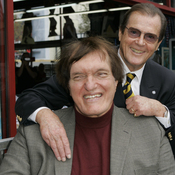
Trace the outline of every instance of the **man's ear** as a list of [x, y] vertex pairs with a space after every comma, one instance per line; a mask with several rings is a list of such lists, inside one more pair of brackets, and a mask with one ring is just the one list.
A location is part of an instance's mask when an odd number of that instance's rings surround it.
[[162, 41], [163, 40], [159, 41], [156, 47], [156, 51], [157, 51]]
[[119, 80], [115, 80], [115, 85], [117, 89], [118, 81]]

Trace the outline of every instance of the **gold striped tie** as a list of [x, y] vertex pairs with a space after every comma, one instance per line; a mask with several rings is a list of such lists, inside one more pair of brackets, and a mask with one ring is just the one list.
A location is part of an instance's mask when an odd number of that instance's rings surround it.
[[123, 87], [123, 91], [125, 98], [126, 99], [131, 97], [135, 95], [134, 94], [131, 88], [131, 84], [130, 84], [132, 80], [133, 80], [136, 75], [131, 73], [128, 73], [126, 78], [126, 82]]

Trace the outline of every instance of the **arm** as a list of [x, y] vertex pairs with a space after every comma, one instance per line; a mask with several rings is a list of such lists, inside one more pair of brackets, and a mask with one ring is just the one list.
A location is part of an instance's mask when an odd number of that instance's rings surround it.
[[23, 61], [20, 67], [17, 72], [17, 77], [20, 77], [22, 75], [24, 68], [24, 63]]
[[[172, 152], [171, 148], [168, 141], [167, 142], [167, 138], [164, 135], [164, 134], [163, 130], [161, 136], [162, 138], [160, 143], [159, 160], [159, 171], [156, 173], [161, 174], [163, 174], [161, 175], [166, 174], [173, 175], [175, 170], [175, 162]], [[159, 125], [160, 129], [161, 131], [162, 129], [161, 125], [160, 127]]]
[[7, 153], [6, 153], [1, 165], [0, 166], [0, 175], [17, 175], [22, 174], [29, 175], [31, 174], [30, 169], [30, 163], [28, 155], [28, 151], [25, 137], [24, 136], [21, 131], [21, 125], [17, 134], [11, 143], [8, 149]]
[[65, 90], [58, 84], [55, 76], [52, 76], [51, 78], [44, 82], [39, 84], [33, 88], [24, 91], [18, 99], [16, 103], [15, 109], [18, 116], [22, 117], [22, 119], [20, 123], [26, 123], [29, 115], [34, 112], [37, 108], [45, 106], [49, 108], [51, 108], [49, 109], [42, 109], [42, 110], [37, 113], [36, 117], [36, 121], [40, 124], [41, 134], [43, 138], [46, 142], [52, 149], [57, 159], [65, 161], [65, 157], [70, 158], [70, 154], [71, 152], [69, 146], [69, 142], [67, 138], [66, 133], [62, 124], [57, 116], [50, 110], [54, 110], [62, 108], [64, 105], [69, 106], [73, 104], [71, 97], [67, 94]]
[[166, 83], [168, 82], [163, 83], [163, 85], [159, 85], [159, 87], [160, 91], [157, 91], [158, 96], [154, 99], [142, 96], [137, 95], [133, 97], [126, 100], [126, 107], [129, 111], [131, 114], [135, 114], [137, 116], [143, 115], [148, 116], [155, 116], [158, 118], [162, 118], [166, 117], [164, 115], [167, 107], [168, 111], [169, 109], [170, 121], [169, 126], [174, 125], [175, 123], [175, 80], [174, 82], [175, 77], [173, 73], [170, 77], [173, 78], [168, 81], [172, 83], [170, 84]]
[[165, 114], [166, 110], [165, 106], [158, 101], [159, 100], [152, 99], [145, 97], [137, 95], [135, 96], [130, 98], [126, 100], [126, 107], [129, 111], [130, 113], [135, 115], [136, 116], [144, 115], [145, 116], [151, 116], [164, 117], [164, 112]]
[[55, 76], [52, 76], [46, 81], [37, 85], [33, 88], [28, 89], [23, 92], [19, 97], [17, 101], [15, 106], [15, 110], [16, 114], [20, 116], [22, 119], [22, 121], [20, 123], [26, 122], [28, 117], [37, 109], [40, 107], [46, 106], [52, 110], [61, 109], [64, 105], [69, 106], [70, 106], [74, 103], [73, 102], [71, 98], [66, 92], [58, 83]]
[[36, 78], [37, 74], [36, 72], [32, 70], [32, 68], [28, 65], [30, 64], [25, 61], [25, 66], [30, 76], [34, 79]]
[[159, 95], [157, 98], [158, 99], [151, 99], [146, 97], [138, 96], [133, 97], [129, 99], [127, 99], [127, 106], [126, 106], [130, 113], [134, 114], [135, 112], [137, 116], [139, 116], [143, 114], [147, 116], [152, 116], [150, 115], [157, 116], [158, 119], [159, 117], [159, 122], [161, 117], [164, 121], [164, 119], [163, 115], [165, 110], [165, 106], [168, 108], [170, 117], [170, 127], [165, 129], [167, 138], [168, 138], [172, 148], [174, 156], [175, 156], [175, 84], [174, 80], [175, 80], [174, 74], [170, 74], [172, 75], [167, 77], [169, 77], [172, 79], [167, 81], [172, 83], [171, 84], [170, 86], [166, 81], [164, 84], [164, 91], [163, 89], [162, 91], [163, 87], [158, 89], [160, 89]]

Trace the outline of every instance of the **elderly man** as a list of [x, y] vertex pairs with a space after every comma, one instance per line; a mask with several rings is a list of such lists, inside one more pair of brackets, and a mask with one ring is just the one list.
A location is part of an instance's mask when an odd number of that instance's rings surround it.
[[70, 94], [74, 102], [74, 106], [61, 110], [55, 112], [60, 118], [65, 128], [70, 142], [70, 146], [73, 158], [65, 162], [58, 161], [55, 157], [50, 147], [44, 141], [41, 136], [39, 125], [35, 124], [28, 126], [21, 125], [18, 132], [10, 146], [0, 167], [0, 174], [23, 174], [27, 175], [34, 174], [42, 174], [75, 175], [79, 174], [84, 175], [114, 175], [157, 174], [162, 174], [173, 175], [175, 171], [175, 163], [171, 148], [163, 129], [154, 117], [139, 116], [141, 118], [135, 118], [129, 113], [127, 109], [115, 107], [113, 101], [117, 85], [122, 82], [123, 70], [120, 59], [118, 58], [116, 50], [110, 42], [98, 37], [92, 37], [73, 42], [64, 48], [56, 68], [58, 81]]
[[[114, 104], [119, 107], [126, 107], [130, 113], [137, 117], [142, 115], [147, 116], [155, 116], [158, 121], [162, 124], [165, 129], [173, 149], [175, 148], [174, 139], [175, 129], [174, 131], [175, 109], [175, 74], [169, 70], [161, 66], [149, 59], [158, 48], [163, 39], [166, 28], [166, 19], [162, 12], [152, 4], [144, 4], [140, 3], [133, 6], [125, 15], [123, 21], [120, 26], [119, 34], [120, 46], [118, 50], [118, 55], [122, 62], [125, 74], [132, 73], [134, 74], [134, 78], [131, 82], [131, 86], [134, 96], [126, 100], [123, 92], [123, 88], [126, 81], [126, 75], [123, 80], [122, 85], [118, 86], [114, 100]], [[44, 139], [52, 148], [58, 160], [66, 161], [66, 157], [71, 158], [71, 152], [69, 148], [69, 142], [62, 124], [58, 118], [50, 109], [62, 108], [64, 105], [69, 106], [73, 104], [71, 98], [58, 82], [54, 75], [46, 82], [24, 92], [18, 100], [16, 106], [16, 112], [22, 124], [24, 123], [31, 113], [30, 119], [40, 123], [41, 132]]]

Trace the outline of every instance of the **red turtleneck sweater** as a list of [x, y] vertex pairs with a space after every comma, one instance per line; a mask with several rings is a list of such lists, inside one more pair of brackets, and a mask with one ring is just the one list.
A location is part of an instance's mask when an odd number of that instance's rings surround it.
[[113, 104], [111, 108], [105, 115], [104, 115], [98, 118], [92, 118], [86, 117], [82, 115], [75, 110], [76, 122], [75, 135], [74, 144], [73, 157], [72, 170], [71, 175], [109, 175], [110, 173], [110, 154], [111, 132], [111, 123], [113, 108]]

